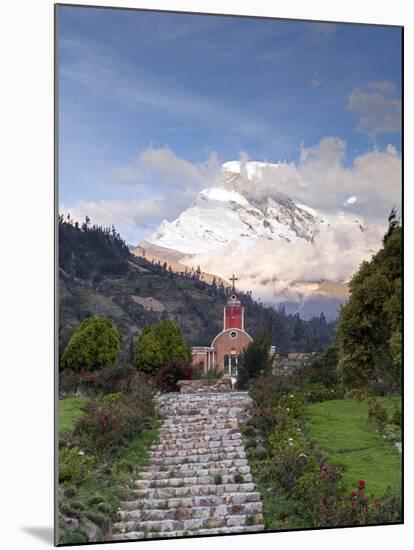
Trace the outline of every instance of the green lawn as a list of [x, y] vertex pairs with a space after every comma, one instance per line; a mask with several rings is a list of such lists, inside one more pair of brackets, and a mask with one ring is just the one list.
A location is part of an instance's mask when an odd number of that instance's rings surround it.
[[[401, 456], [396, 449], [393, 442], [384, 440], [368, 422], [367, 414], [368, 408], [367, 402], [357, 402], [353, 400], [333, 400], [314, 404], [308, 406], [306, 412], [308, 418], [306, 425], [312, 441], [328, 454], [329, 461], [345, 467], [344, 480], [346, 487], [352, 490], [361, 478], [366, 480], [366, 492], [380, 498], [388, 487], [399, 493], [401, 489]], [[391, 407], [398, 402], [398, 398], [380, 398], [382, 402]]]
[[74, 423], [82, 414], [80, 407], [85, 404], [89, 399], [85, 397], [75, 397], [73, 398], [65, 398], [59, 399], [59, 433], [62, 434], [65, 432], [70, 431], [74, 428]]

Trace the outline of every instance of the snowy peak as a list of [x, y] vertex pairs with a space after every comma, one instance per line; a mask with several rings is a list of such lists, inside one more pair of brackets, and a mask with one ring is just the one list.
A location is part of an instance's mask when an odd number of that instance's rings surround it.
[[[312, 243], [318, 235], [320, 240], [328, 237], [332, 227], [340, 225], [356, 228], [362, 232], [364, 228], [363, 224], [344, 213], [333, 216], [323, 215], [303, 205], [297, 205], [290, 197], [278, 192], [272, 179], [272, 174], [286, 164], [272, 164], [261, 162], [249, 162], [231, 161], [223, 165], [220, 177], [214, 186], [201, 191], [192, 206], [183, 211], [178, 218], [171, 222], [164, 220], [156, 232], [147, 238], [147, 242], [191, 255], [214, 251], [230, 243], [237, 243], [243, 246], [259, 240], [298, 244], [305, 242]], [[270, 193], [264, 195], [257, 192], [257, 182], [264, 177]]]
[[146, 240], [150, 243], [174, 249], [189, 254], [194, 254], [209, 251], [232, 241], [249, 240], [261, 238], [272, 240], [282, 239], [289, 242], [299, 239], [312, 240], [317, 228], [317, 218], [305, 210], [298, 207], [291, 200], [286, 198], [281, 201], [270, 198], [260, 201], [249, 200], [238, 192], [219, 187], [214, 187], [200, 192], [193, 206], [184, 211], [177, 219], [172, 222], [164, 220], [157, 231]]
[[204, 206], [208, 208], [218, 206], [214, 203], [227, 203], [244, 207], [248, 207], [249, 203], [245, 197], [236, 191], [218, 187], [213, 187], [213, 188], [202, 190], [198, 196], [196, 201], [196, 205]]

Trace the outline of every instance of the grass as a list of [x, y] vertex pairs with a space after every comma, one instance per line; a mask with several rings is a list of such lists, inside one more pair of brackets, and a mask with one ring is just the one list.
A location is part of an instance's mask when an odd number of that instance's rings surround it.
[[66, 432], [73, 430], [75, 422], [82, 414], [82, 412], [80, 409], [89, 399], [85, 397], [66, 398], [59, 399], [59, 434], [61, 435]]
[[[367, 493], [380, 498], [389, 486], [397, 493], [401, 491], [401, 458], [392, 441], [385, 440], [368, 421], [368, 401], [359, 402], [352, 400], [333, 400], [314, 404], [308, 406], [306, 412], [308, 418], [306, 425], [310, 438], [319, 448], [327, 454], [329, 462], [339, 464], [345, 468], [343, 480], [348, 489], [353, 490], [360, 479], [365, 479]], [[399, 402], [399, 398], [387, 397], [379, 400], [392, 410], [393, 406]]]

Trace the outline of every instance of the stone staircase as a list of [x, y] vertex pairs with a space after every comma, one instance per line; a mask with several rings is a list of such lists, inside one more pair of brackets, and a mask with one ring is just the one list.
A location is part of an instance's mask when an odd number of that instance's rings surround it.
[[256, 532], [263, 530], [262, 504], [251, 475], [240, 433], [239, 424], [247, 419], [251, 401], [247, 393], [241, 392], [224, 393], [166, 394], [158, 397], [158, 406], [165, 419], [160, 431], [159, 441], [151, 449], [148, 467], [143, 469], [133, 484], [134, 500], [123, 502], [119, 511], [120, 521], [113, 525], [112, 540], [117, 540]]

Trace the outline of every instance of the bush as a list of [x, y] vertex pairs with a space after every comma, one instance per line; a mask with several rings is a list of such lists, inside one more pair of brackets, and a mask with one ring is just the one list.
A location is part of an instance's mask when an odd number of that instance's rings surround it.
[[370, 422], [374, 423], [379, 433], [383, 435], [389, 421], [388, 416], [388, 412], [385, 406], [383, 406], [377, 398], [373, 398], [369, 400], [368, 407], [368, 418]]
[[125, 433], [126, 428], [125, 423], [121, 416], [118, 404], [104, 404], [101, 400], [95, 399], [89, 401], [84, 408], [84, 414], [77, 422], [75, 426], [75, 435], [79, 436], [80, 441], [82, 446], [87, 449], [98, 454], [106, 455], [120, 446]]
[[96, 391], [101, 392], [105, 394], [115, 392], [124, 391], [128, 390], [129, 385], [133, 377], [136, 373], [136, 369], [130, 365], [114, 365], [116, 366], [107, 367], [101, 370], [97, 374], [96, 383], [95, 387]]
[[129, 392], [124, 394], [117, 393], [90, 400], [83, 409], [84, 414], [77, 422], [75, 426], [75, 433], [84, 447], [100, 455], [107, 456], [123, 445], [125, 441], [149, 427], [155, 415], [155, 409], [153, 401], [154, 388], [143, 375], [138, 373], [131, 379]]
[[83, 481], [87, 474], [93, 460], [92, 458], [85, 455], [77, 445], [73, 447], [65, 447], [59, 451], [59, 483], [68, 484], [69, 486], [78, 485]]
[[134, 366], [139, 370], [148, 374], [156, 374], [160, 368], [172, 359], [181, 359], [185, 361], [190, 361], [191, 357], [183, 338], [180, 327], [173, 321], [169, 320], [162, 320], [155, 324], [144, 328], [139, 338], [134, 352], [133, 361]]
[[306, 395], [307, 400], [311, 403], [321, 402], [327, 400], [336, 399], [342, 397], [342, 392], [338, 386], [329, 388], [321, 383], [311, 383], [305, 380], [303, 387], [304, 394]]
[[308, 365], [304, 369], [304, 374], [311, 384], [321, 384], [328, 389], [333, 388], [339, 384], [339, 379], [337, 371], [338, 357], [337, 343], [333, 343], [326, 347], [324, 351], [313, 357]]
[[277, 406], [281, 397], [292, 393], [296, 390], [300, 390], [300, 381], [293, 376], [275, 375], [270, 375], [268, 376], [262, 376], [255, 380], [250, 381], [249, 388], [249, 393], [255, 402], [262, 407], [266, 407]]
[[293, 492], [293, 494], [299, 503], [299, 511], [313, 527], [337, 526], [342, 525], [338, 518], [338, 510], [342, 496], [342, 487], [340, 482], [342, 474], [342, 469], [335, 465], [318, 464], [314, 462], [311, 468], [302, 475], [298, 480]]
[[278, 406], [281, 408], [286, 410], [292, 417], [297, 417], [303, 414], [305, 410], [306, 404], [306, 400], [300, 391], [294, 390], [292, 393], [282, 396], [279, 400]]
[[180, 380], [187, 380], [192, 379], [193, 370], [191, 365], [188, 360], [177, 358], [175, 358], [168, 361], [164, 364], [153, 378], [156, 387], [162, 391], [169, 392], [180, 391], [176, 383]]
[[361, 402], [365, 400], [371, 395], [371, 391], [367, 388], [361, 388], [357, 389], [353, 389], [348, 391], [346, 395], [347, 398], [356, 400], [357, 402]]
[[400, 428], [402, 428], [402, 408], [397, 405], [395, 405], [393, 412], [390, 419], [391, 423], [399, 427]]
[[93, 316], [83, 322], [79, 328], [72, 335], [63, 353], [61, 361], [61, 368], [66, 369], [68, 368], [77, 371], [83, 370], [90, 371], [107, 367], [113, 365], [120, 351], [121, 337], [117, 329], [111, 320], [103, 317]]
[[116, 365], [118, 366], [107, 367], [101, 370], [89, 371], [82, 369], [76, 372], [71, 369], [65, 369], [60, 373], [59, 382], [59, 390], [61, 395], [88, 395], [93, 396], [101, 393], [105, 394], [120, 391], [127, 391], [130, 383], [133, 377], [137, 372], [135, 368], [129, 365]]

